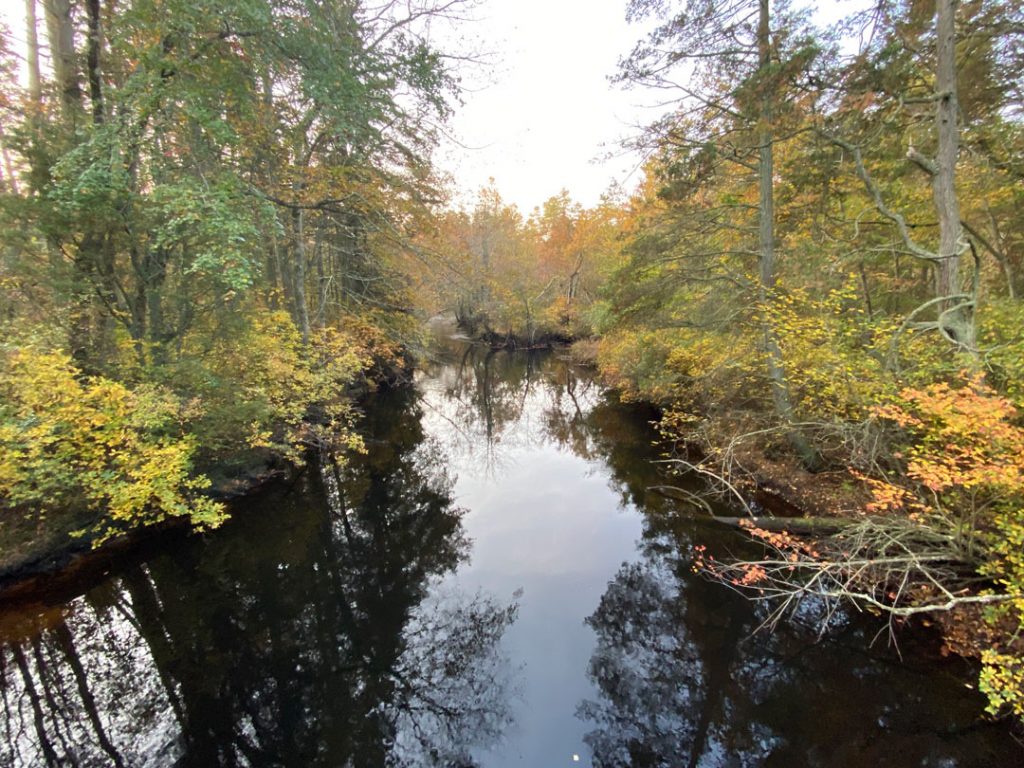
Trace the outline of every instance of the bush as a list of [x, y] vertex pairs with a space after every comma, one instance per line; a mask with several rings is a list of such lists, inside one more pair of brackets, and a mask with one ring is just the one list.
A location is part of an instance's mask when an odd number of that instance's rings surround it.
[[79, 505], [102, 511], [102, 534], [173, 517], [186, 516], [199, 527], [216, 527], [224, 518], [222, 506], [201, 495], [209, 480], [192, 474], [196, 440], [185, 433], [182, 402], [163, 387], [142, 385], [132, 389], [103, 377], [84, 377], [64, 352], [28, 348], [3, 350], [0, 359], [0, 503], [8, 514], [41, 515]]
[[958, 387], [940, 382], [921, 389], [908, 388], [900, 392], [899, 401], [876, 409], [877, 414], [904, 429], [906, 449], [895, 456], [904, 462], [897, 476], [888, 481], [871, 481], [877, 512], [907, 512], [912, 519], [952, 538], [960, 558], [994, 583], [998, 602], [988, 607], [985, 618], [997, 640], [993, 647], [982, 649], [981, 689], [988, 695], [992, 713], [1006, 709], [1024, 717], [1024, 667], [1020, 655], [1020, 637], [1024, 629], [1024, 429], [1019, 425], [1020, 413], [1013, 403], [986, 384], [980, 375], [963, 373]]
[[[280, 311], [252, 311], [245, 321], [216, 335], [212, 341], [199, 341], [177, 362], [158, 373], [189, 403], [194, 415], [193, 430], [205, 461], [235, 459], [248, 450], [267, 450], [299, 463], [303, 445], [313, 439], [355, 446], [358, 440], [348, 431], [349, 388], [371, 362], [365, 339], [373, 339], [360, 329], [359, 336], [328, 328], [316, 333], [307, 348], [287, 313]], [[319, 408], [317, 429], [308, 422], [314, 408]]]

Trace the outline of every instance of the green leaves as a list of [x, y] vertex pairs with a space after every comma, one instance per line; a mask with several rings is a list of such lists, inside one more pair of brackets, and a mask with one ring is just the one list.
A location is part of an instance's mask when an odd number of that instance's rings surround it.
[[177, 182], [156, 187], [149, 197], [150, 213], [156, 224], [153, 234], [152, 248], [185, 253], [184, 273], [203, 275], [225, 288], [241, 291], [251, 286], [259, 269], [254, 259], [259, 243], [259, 213], [269, 217], [271, 213], [264, 205], [262, 210], [255, 205], [255, 198], [243, 196], [234, 179], [227, 177], [212, 185], [205, 185], [190, 177], [186, 177]]

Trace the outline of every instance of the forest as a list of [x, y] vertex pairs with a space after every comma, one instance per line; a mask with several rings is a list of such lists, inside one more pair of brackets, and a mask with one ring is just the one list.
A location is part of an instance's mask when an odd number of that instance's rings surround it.
[[[461, 25], [471, 3], [458, 0], [26, 0], [26, 29], [0, 29], [0, 564], [9, 572], [75, 540], [97, 547], [132, 530], [179, 518], [204, 531], [225, 522], [224, 497], [267, 470], [330, 454], [341, 467], [365, 450], [353, 421], [367, 392], [400, 385], [430, 352], [424, 321], [449, 314], [468, 337], [498, 349], [558, 346], [625, 398], [656, 407], [666, 479], [697, 475], [746, 515], [732, 522], [760, 546], [750, 559], [716, 559], [697, 545], [691, 563], [708, 578], [772, 606], [769, 623], [786, 620], [809, 597], [833, 610], [850, 605], [888, 619], [893, 628], [918, 621], [941, 626], [951, 651], [981, 660], [980, 685], [993, 715], [1024, 716], [1024, 8], [1012, 0], [878, 0], [823, 29], [806, 6], [781, 0], [624, 0], [624, 20], [637, 25], [637, 44], [622, 55], [609, 87], [652, 89], [664, 95], [665, 112], [626, 140], [645, 159], [636, 188], [611, 188], [590, 208], [561, 190], [529, 213], [504, 200], [496, 180], [464, 207], [433, 158], [462, 94], [459, 67], [471, 55], [434, 38], [435, 25]], [[703, 510], [704, 501], [680, 490], [682, 502]], [[796, 518], [768, 517], [774, 503]]]

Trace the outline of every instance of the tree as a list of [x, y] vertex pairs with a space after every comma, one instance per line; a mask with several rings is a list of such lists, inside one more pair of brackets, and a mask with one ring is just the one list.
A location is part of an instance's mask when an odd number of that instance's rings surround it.
[[[51, 92], [40, 81], [29, 13], [29, 108], [18, 148], [31, 167], [29, 195], [15, 215], [32, 220], [46, 240], [56, 304], [67, 306], [69, 344], [80, 368], [97, 373], [115, 364], [118, 333], [129, 335], [138, 364], [162, 366], [180, 356], [189, 334], [211, 317], [222, 318], [261, 287], [272, 305], [282, 299], [307, 342], [313, 329], [338, 321], [348, 311], [392, 310], [403, 305], [403, 282], [387, 266], [392, 254], [409, 246], [408, 225], [439, 198], [428, 158], [457, 87], [449, 63], [429, 38], [429, 20], [456, 15], [464, 2], [372, 5], [347, 1], [235, 0], [229, 3], [153, 2], [145, 0], [103, 8], [97, 0], [46, 0], [43, 5], [53, 62], [52, 80], [60, 119], [47, 114]], [[31, 260], [31, 245], [16, 257]]]
[[[784, 103], [791, 94], [794, 75], [806, 68], [819, 51], [801, 26], [801, 19], [782, 5], [773, 12], [769, 0], [723, 4], [702, 0], [693, 0], [677, 5], [651, 0], [631, 0], [626, 18], [635, 22], [655, 15], [661, 23], [620, 64], [618, 82], [662, 89], [676, 94], [675, 109], [650, 129], [646, 137], [671, 150], [687, 168], [695, 185], [720, 174], [722, 164], [733, 164], [755, 175], [757, 187], [755, 224], [758, 264], [757, 300], [763, 306], [772, 300], [776, 287], [776, 244], [774, 190], [774, 152], [777, 142], [787, 139]], [[776, 415], [789, 427], [789, 439], [808, 467], [820, 463], [813, 448], [793, 426], [795, 419], [777, 331], [766, 318], [762, 324], [762, 346]]]
[[[953, 0], [938, 0], [935, 4], [935, 26], [931, 42], [923, 32], [914, 30], [932, 52], [931, 74], [918, 72], [904, 91], [896, 94], [901, 108], [907, 103], [933, 106], [935, 157], [928, 157], [910, 141], [906, 154], [907, 159], [929, 176], [939, 232], [937, 248], [930, 249], [920, 245], [903, 215], [887, 203], [880, 187], [865, 163], [860, 147], [838, 136], [834, 129], [826, 129], [822, 135], [851, 155], [857, 173], [879, 213], [896, 226], [905, 247], [912, 255], [931, 265], [934, 271], [933, 298], [912, 312], [907, 322], [934, 306], [938, 311], [937, 321], [916, 326], [935, 328], [960, 348], [976, 353], [975, 310], [978, 288], [964, 289], [961, 283], [960, 264], [970, 249], [962, 234], [960, 205], [956, 187], [956, 171], [960, 149], [960, 112], [957, 83], [957, 38], [954, 25], [957, 3]], [[892, 9], [885, 4], [879, 8], [878, 20], [882, 27], [882, 48], [890, 57], [896, 40], [905, 40], [912, 32], [893, 20]], [[840, 110], [827, 118], [840, 123], [844, 113]]]

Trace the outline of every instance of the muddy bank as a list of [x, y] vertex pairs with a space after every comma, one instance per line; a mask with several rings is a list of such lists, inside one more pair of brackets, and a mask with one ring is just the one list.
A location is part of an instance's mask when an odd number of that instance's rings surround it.
[[[92, 579], [104, 577], [113, 563], [122, 562], [137, 552], [142, 558], [156, 542], [163, 542], [169, 537], [187, 535], [193, 531], [190, 521], [185, 517], [173, 518], [126, 532], [95, 546], [101, 534], [93, 530], [103, 519], [96, 511], [78, 511], [69, 514], [17, 551], [5, 552], [0, 562], [0, 606], [46, 599], [52, 594], [62, 595], [62, 590], [75, 590]], [[297, 472], [296, 468], [272, 457], [266, 457], [247, 466], [212, 472], [214, 482], [208, 493], [215, 500], [226, 502], [255, 494], [275, 483], [285, 482]]]

